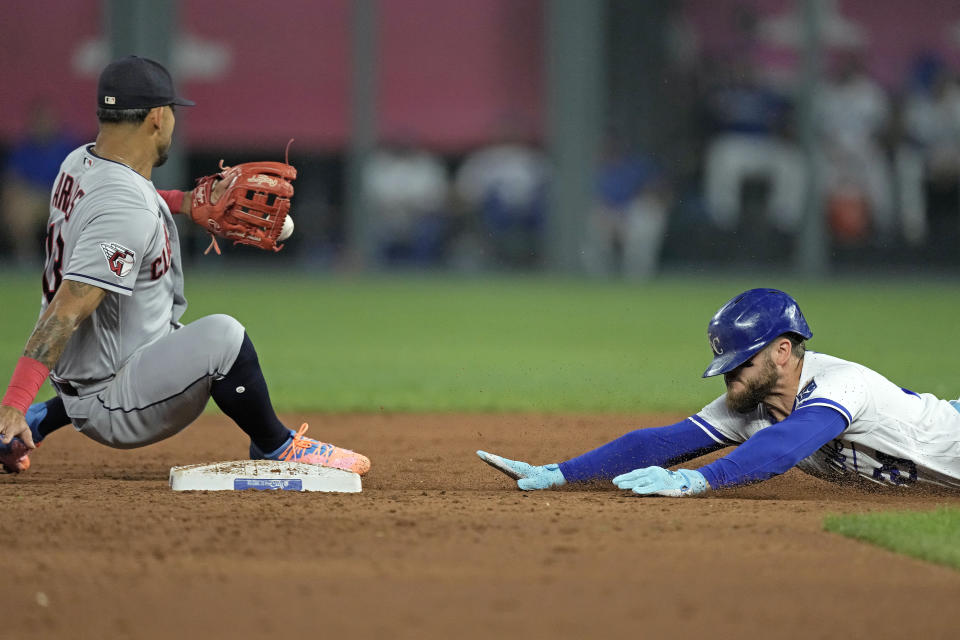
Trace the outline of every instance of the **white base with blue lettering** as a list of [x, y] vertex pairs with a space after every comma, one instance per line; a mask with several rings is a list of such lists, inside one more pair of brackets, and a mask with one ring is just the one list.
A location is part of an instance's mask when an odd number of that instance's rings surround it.
[[301, 463], [266, 460], [241, 460], [234, 461], [171, 467], [169, 479], [170, 487], [175, 491], [209, 491], [254, 489], [266, 490], [312, 491], [355, 493], [362, 491], [361, 478], [357, 473]]

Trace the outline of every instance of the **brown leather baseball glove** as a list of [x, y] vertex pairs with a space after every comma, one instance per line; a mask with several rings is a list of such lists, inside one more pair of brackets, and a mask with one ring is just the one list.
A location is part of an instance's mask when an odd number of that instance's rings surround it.
[[[221, 159], [219, 173], [199, 178], [192, 193], [190, 218], [213, 235], [231, 240], [236, 244], [247, 244], [266, 250], [279, 251], [282, 247], [280, 236], [290, 208], [290, 200], [294, 192], [291, 182], [297, 177], [297, 170], [288, 163], [263, 161], [239, 164], [231, 167], [224, 166]], [[210, 248], [220, 252], [215, 236]], [[214, 196], [215, 190], [218, 194], [222, 191], [218, 198]]]

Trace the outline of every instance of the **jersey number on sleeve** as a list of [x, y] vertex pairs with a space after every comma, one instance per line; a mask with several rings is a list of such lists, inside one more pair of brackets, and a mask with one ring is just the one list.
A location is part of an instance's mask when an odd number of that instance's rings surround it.
[[46, 258], [42, 281], [43, 294], [48, 302], [51, 302], [62, 282], [64, 241], [58, 224], [50, 224], [47, 230], [45, 241]]

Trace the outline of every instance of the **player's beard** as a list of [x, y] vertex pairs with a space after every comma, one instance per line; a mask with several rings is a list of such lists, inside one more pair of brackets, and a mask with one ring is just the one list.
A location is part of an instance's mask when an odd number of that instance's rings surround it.
[[168, 143], [162, 147], [158, 146], [157, 151], [157, 157], [154, 163], [153, 167], [159, 167], [163, 165], [167, 160], [169, 156], [170, 143]]
[[776, 387], [778, 376], [775, 364], [769, 354], [765, 353], [762, 359], [762, 368], [759, 376], [749, 381], [742, 381], [744, 390], [734, 393], [728, 388], [726, 396], [726, 404], [731, 410], [744, 414], [754, 411], [757, 407], [770, 393]]

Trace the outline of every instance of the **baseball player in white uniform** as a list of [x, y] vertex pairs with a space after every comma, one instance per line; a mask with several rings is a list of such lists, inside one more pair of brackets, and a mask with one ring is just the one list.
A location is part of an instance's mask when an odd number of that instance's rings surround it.
[[[171, 436], [190, 424], [202, 411], [210, 398], [251, 437], [250, 457], [296, 461], [365, 473], [370, 465], [365, 456], [305, 437], [306, 424], [297, 433], [285, 427], [274, 413], [253, 344], [240, 323], [228, 315], [211, 315], [182, 326], [180, 319], [186, 308], [178, 233], [170, 210], [188, 214], [190, 199], [184, 192], [158, 192], [150, 180], [152, 169], [165, 161], [175, 125], [174, 105], [194, 105], [176, 95], [169, 73], [155, 61], [129, 55], [106, 66], [98, 83], [99, 133], [95, 143], [76, 148], [64, 161], [51, 194], [40, 318], [16, 367], [0, 409], [0, 463], [10, 473], [29, 469], [28, 452], [52, 431], [71, 421], [82, 434], [114, 448], [145, 446]], [[38, 390], [48, 376], [59, 394], [52, 400], [30, 406]]]
[[[922, 485], [960, 489], [960, 403], [904, 389], [863, 365], [805, 349], [805, 341], [813, 336], [796, 302], [784, 292], [771, 289], [751, 289], [730, 300], [713, 317], [707, 330], [714, 358], [702, 377], [724, 375], [727, 392], [688, 419], [669, 426], [636, 430], [583, 455], [561, 463], [538, 466], [479, 451], [480, 458], [515, 479], [522, 490], [540, 489], [597, 479], [612, 480], [617, 487], [643, 495], [688, 496], [714, 489], [762, 481], [796, 467], [813, 475], [832, 481], [856, 480], [898, 488]], [[735, 444], [734, 451], [696, 470], [666, 468]]]

